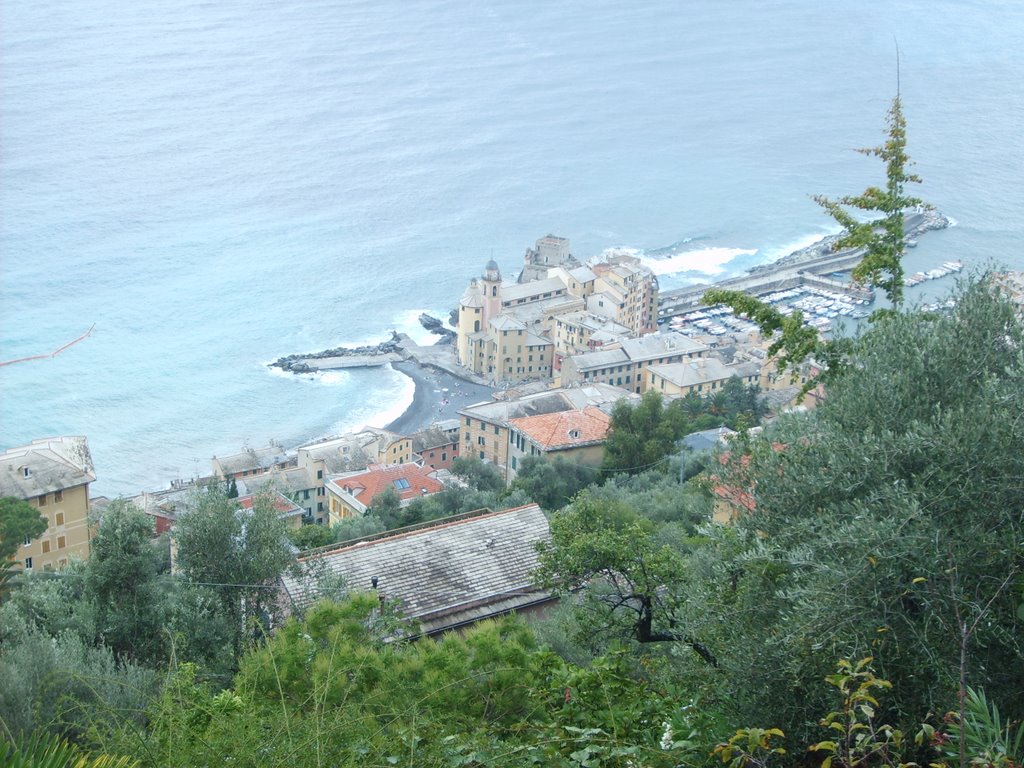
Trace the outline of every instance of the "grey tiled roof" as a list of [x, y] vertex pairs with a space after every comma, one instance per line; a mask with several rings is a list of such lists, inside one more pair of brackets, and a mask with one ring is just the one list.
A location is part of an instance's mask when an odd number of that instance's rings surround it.
[[96, 479], [92, 460], [86, 438], [79, 436], [37, 439], [29, 445], [10, 449], [0, 454], [0, 495], [26, 499], [54, 491], [67, 489], [92, 482]]
[[260, 469], [266, 470], [275, 465], [287, 462], [290, 458], [281, 446], [272, 442], [270, 445], [258, 448], [248, 448], [239, 453], [221, 457], [213, 456], [215, 473], [218, 463], [224, 475], [228, 475], [246, 471], [252, 471]]
[[546, 391], [539, 393], [525, 396], [517, 399], [504, 401], [488, 401], [466, 407], [457, 411], [460, 415], [500, 424], [506, 423], [509, 419], [545, 413], [551, 413], [566, 410], [572, 407], [559, 391]]
[[[315, 554], [303, 560], [320, 560], [329, 572], [344, 576], [348, 588], [355, 591], [372, 590], [372, 579], [377, 578], [377, 590], [385, 600], [396, 600], [403, 615], [418, 622], [421, 634], [430, 634], [546, 600], [550, 596], [531, 585], [531, 573], [539, 564], [535, 544], [549, 536], [547, 519], [536, 503], [513, 509], [439, 521], [429, 526], [351, 543], [339, 549]], [[310, 601], [309, 592], [294, 575], [282, 577], [288, 594], [298, 604]]]
[[689, 338], [682, 334], [670, 331], [622, 341], [622, 347], [632, 361], [639, 361], [681, 354], [694, 354], [705, 350], [706, 346]]
[[736, 434], [736, 432], [726, 427], [722, 426], [717, 428], [695, 432], [685, 436], [683, 440], [684, 445], [690, 450], [696, 452], [711, 450], [723, 442], [723, 438]]
[[539, 296], [545, 293], [552, 293], [559, 290], [566, 290], [566, 285], [560, 278], [555, 277], [521, 284], [515, 284], [503, 285], [501, 291], [501, 298], [503, 302], [513, 302], [521, 298], [529, 298]]
[[[410, 436], [412, 441], [412, 452], [419, 453], [430, 449], [449, 445], [453, 442], [453, 438], [448, 436], [440, 429], [435, 426], [416, 433]], [[454, 428], [458, 429], [457, 419]]]
[[239, 478], [236, 483], [238, 490], [241, 495], [256, 493], [268, 487], [287, 495], [301, 491], [316, 488], [318, 483], [307, 469], [303, 467], [294, 467], [283, 470], [275, 468], [263, 473]]
[[588, 352], [573, 356], [571, 358], [578, 371], [587, 371], [598, 370], [609, 366], [626, 364], [630, 362], [629, 357], [623, 349], [617, 349]]

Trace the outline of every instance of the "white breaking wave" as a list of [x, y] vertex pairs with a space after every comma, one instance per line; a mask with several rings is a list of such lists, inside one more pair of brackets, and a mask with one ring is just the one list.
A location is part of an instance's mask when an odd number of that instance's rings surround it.
[[350, 377], [347, 372], [338, 370], [316, 372], [308, 375], [313, 380], [318, 383], [324, 385], [332, 386], [346, 383]]
[[372, 390], [372, 396], [364, 400], [343, 419], [332, 427], [334, 434], [341, 434], [360, 430], [367, 426], [382, 428], [402, 415], [413, 402], [416, 384], [413, 379], [388, 365], [379, 370], [387, 372], [388, 382], [379, 389]]
[[842, 228], [836, 227], [834, 232], [829, 232], [805, 235], [783, 245], [758, 251], [762, 263], [769, 264], [774, 262], [795, 252], [809, 247], [818, 243], [826, 237], [832, 234], [838, 234]]
[[411, 309], [400, 312], [395, 318], [396, 331], [407, 335], [417, 344], [421, 346], [432, 346], [440, 337], [424, 328], [419, 319], [421, 314], [426, 314], [441, 320], [444, 327], [452, 330], [447, 321], [450, 311], [445, 311], [422, 309]]
[[267, 364], [263, 367], [273, 376], [294, 381], [305, 381], [330, 386], [342, 385], [348, 382], [350, 375], [346, 370], [330, 370], [305, 373], [295, 373]]
[[671, 275], [683, 272], [699, 272], [711, 276], [722, 275], [726, 270], [725, 265], [737, 257], [757, 254], [757, 249], [728, 248], [724, 247], [713, 247], [704, 249], [684, 252], [667, 258], [653, 258], [641, 256], [641, 262], [657, 275]]
[[601, 263], [612, 257], [621, 256], [626, 256], [643, 257], [643, 252], [637, 248], [618, 246], [604, 249], [599, 255], [588, 260], [588, 263]]

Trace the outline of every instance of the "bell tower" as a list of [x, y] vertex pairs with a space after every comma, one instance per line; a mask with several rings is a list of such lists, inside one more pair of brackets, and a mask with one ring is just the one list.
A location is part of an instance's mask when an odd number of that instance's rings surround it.
[[490, 320], [499, 315], [501, 311], [501, 274], [497, 264], [492, 258], [487, 264], [481, 281], [484, 297], [483, 327], [486, 328]]

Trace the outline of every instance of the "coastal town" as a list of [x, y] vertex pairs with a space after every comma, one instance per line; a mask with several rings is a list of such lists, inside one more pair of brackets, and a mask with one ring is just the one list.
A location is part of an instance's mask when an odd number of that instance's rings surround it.
[[[779, 375], [756, 325], [724, 308], [699, 304], [702, 287], [660, 294], [658, 279], [636, 256], [613, 252], [584, 264], [572, 255], [569, 239], [547, 234], [526, 250], [519, 274], [507, 280], [493, 259], [470, 280], [448, 327], [440, 320], [424, 317], [422, 322], [441, 337], [436, 345], [419, 345], [399, 333], [381, 345], [283, 357], [272, 364], [299, 375], [338, 368], [392, 365], [416, 380], [413, 405], [387, 428], [370, 427], [288, 448], [275, 442], [212, 458], [208, 476], [173, 481], [167, 489], [142, 491], [130, 501], [153, 519], [155, 534], [167, 532], [188, 509], [193, 488], [212, 481], [232, 482], [242, 508], [260, 493], [271, 493], [281, 517], [291, 526], [330, 526], [364, 514], [381, 490], [395, 489], [403, 505], [461, 483], [450, 470], [457, 457], [472, 457], [495, 468], [507, 485], [513, 482], [525, 457], [558, 458], [593, 467], [599, 466], [613, 408], [619, 401], [635, 402], [651, 390], [670, 400], [694, 395], [712, 397], [734, 379], [759, 390], [769, 413], [814, 406], [815, 392], [799, 400], [800, 376]], [[111, 500], [87, 493], [96, 475], [85, 436], [40, 439], [3, 452], [2, 494], [27, 500], [48, 516], [50, 526], [43, 536], [24, 545], [16, 558], [23, 569], [57, 570], [89, 555], [90, 524]], [[833, 318], [864, 318], [874, 293], [833, 273], [851, 264], [858, 254], [829, 251], [826, 243], [731, 281], [788, 312], [802, 310], [808, 323], [823, 333], [830, 330]], [[908, 237], [947, 225], [940, 214], [917, 213], [908, 224]], [[959, 263], [948, 263], [941, 274], [961, 269]]]

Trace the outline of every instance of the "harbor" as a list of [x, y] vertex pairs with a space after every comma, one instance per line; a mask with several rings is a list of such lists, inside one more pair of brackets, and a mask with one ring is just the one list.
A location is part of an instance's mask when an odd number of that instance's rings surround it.
[[[862, 248], [834, 250], [839, 236], [829, 236], [772, 264], [757, 267], [742, 275], [715, 283], [689, 286], [662, 293], [659, 302], [659, 325], [688, 335], [701, 336], [747, 335], [756, 331], [756, 325], [743, 317], [733, 317], [731, 309], [723, 305], [706, 306], [703, 302], [704, 293], [711, 288], [743, 292], [772, 304], [786, 317], [797, 311], [802, 312], [806, 323], [824, 333], [832, 331], [835, 323], [844, 318], [857, 321], [870, 315], [867, 307], [875, 301], [874, 291], [870, 287], [851, 281], [849, 274], [865, 255]], [[931, 230], [942, 229], [950, 225], [948, 218], [933, 210], [920, 210], [907, 215], [905, 225], [907, 246], [917, 245], [916, 238]], [[906, 277], [903, 284], [913, 286], [958, 272], [964, 267], [960, 261], [946, 261], [940, 267]]]
[[[835, 322], [843, 319], [858, 320], [866, 318], [870, 313], [866, 307], [873, 303], [874, 298], [870, 291], [865, 291], [847, 283], [834, 279], [823, 285], [818, 281], [808, 279], [796, 286], [759, 295], [762, 300], [774, 306], [786, 317], [797, 311], [802, 312], [806, 323], [824, 333], [832, 332]], [[757, 326], [746, 318], [734, 316], [730, 308], [720, 304], [706, 307], [696, 307], [675, 315], [662, 323], [672, 330], [691, 336], [707, 335], [718, 336], [738, 334], [747, 335], [757, 331]], [[963, 263], [956, 261], [946, 261], [941, 267], [907, 277], [904, 285], [915, 286], [927, 280], [937, 279], [962, 271]]]

